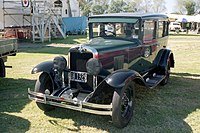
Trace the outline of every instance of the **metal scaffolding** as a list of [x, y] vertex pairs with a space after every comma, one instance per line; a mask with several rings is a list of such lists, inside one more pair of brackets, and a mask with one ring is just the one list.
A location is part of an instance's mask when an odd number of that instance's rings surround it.
[[[33, 1], [23, 0], [30, 3], [25, 3], [25, 7], [23, 1], [19, 1], [15, 0], [11, 1], [7, 0], [3, 0], [3, 4], [4, 28], [8, 27], [6, 26], [7, 22], [6, 18], [7, 16], [13, 20], [14, 23], [15, 21], [15, 26], [17, 26], [22, 29], [26, 26], [32, 27], [31, 30], [31, 35], [33, 42], [43, 42], [47, 40], [51, 41], [51, 36], [57, 37], [55, 36], [61, 35], [65, 39], [65, 35], [61, 27], [62, 23], [62, 16], [61, 12], [62, 8], [63, 7], [55, 6], [55, 2], [51, 4], [51, 1], [43, 0], [37, 1], [39, 0], [31, 0]], [[21, 20], [17, 17], [15, 16], [22, 16], [22, 20]]]
[[[30, 24], [31, 23], [30, 19], [31, 20], [30, 18], [31, 14], [31, 5], [27, 6], [29, 7], [24, 7], [22, 6], [22, 2], [18, 0], [13, 0], [11, 1], [7, 0], [3, 0], [3, 9], [4, 23], [4, 27], [7, 27], [6, 24], [7, 23], [6, 16], [10, 17], [10, 19], [11, 17], [13, 21], [16, 22], [17, 25], [20, 26], [25, 26], [25, 24], [26, 22]], [[19, 15], [23, 17], [22, 22], [23, 20], [23, 24], [21, 24], [18, 22], [22, 20], [18, 20], [14, 17], [16, 16], [20, 16]]]

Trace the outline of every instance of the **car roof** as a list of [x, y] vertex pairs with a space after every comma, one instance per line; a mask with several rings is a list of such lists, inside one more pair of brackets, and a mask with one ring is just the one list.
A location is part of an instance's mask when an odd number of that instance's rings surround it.
[[104, 14], [91, 16], [88, 18], [104, 18], [111, 17], [115, 17], [119, 18], [117, 17], [126, 18], [139, 18], [143, 19], [148, 18], [168, 18], [168, 16], [164, 14], [154, 13], [113, 13], [111, 14]]

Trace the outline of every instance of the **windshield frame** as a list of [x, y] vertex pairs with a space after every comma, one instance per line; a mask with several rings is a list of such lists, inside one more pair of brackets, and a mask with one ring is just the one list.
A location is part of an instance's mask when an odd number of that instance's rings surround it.
[[[89, 31], [89, 39], [95, 38], [97, 37], [101, 37], [106, 39], [107, 38], [127, 40], [130, 41], [135, 40], [135, 38], [131, 39], [124, 38], [122, 37], [102, 36], [95, 36], [94, 32], [95, 34], [94, 30], [93, 32], [94, 28], [93, 26], [96, 24], [100, 24], [100, 23], [105, 25], [106, 24], [110, 23], [113, 24], [130, 24], [134, 25], [137, 24], [138, 35], [137, 39], [139, 39], [141, 31], [140, 19], [138, 18], [129, 18], [117, 17], [107, 18], [109, 17], [104, 18], [100, 18], [96, 17], [98, 18], [90, 18], [88, 23]], [[123, 28], [125, 27], [120, 27]]]

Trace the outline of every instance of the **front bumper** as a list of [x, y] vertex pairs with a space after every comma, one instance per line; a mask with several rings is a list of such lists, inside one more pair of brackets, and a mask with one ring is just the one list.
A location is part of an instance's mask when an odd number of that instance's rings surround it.
[[86, 102], [76, 99], [72, 99], [60, 97], [54, 96], [49, 95], [32, 91], [28, 87], [28, 96], [30, 100], [33, 100], [39, 103], [47, 104], [49, 105], [56, 106], [69, 109], [75, 110], [88, 113], [100, 115], [112, 115], [112, 104], [108, 105], [101, 104], [97, 104]]

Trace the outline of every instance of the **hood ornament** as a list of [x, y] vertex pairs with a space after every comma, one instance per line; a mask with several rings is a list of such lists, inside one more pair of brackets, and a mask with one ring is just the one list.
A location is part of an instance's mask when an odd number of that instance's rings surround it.
[[81, 53], [86, 52], [86, 49], [82, 47], [84, 46], [82, 45], [80, 45], [78, 49], [79, 52]]

